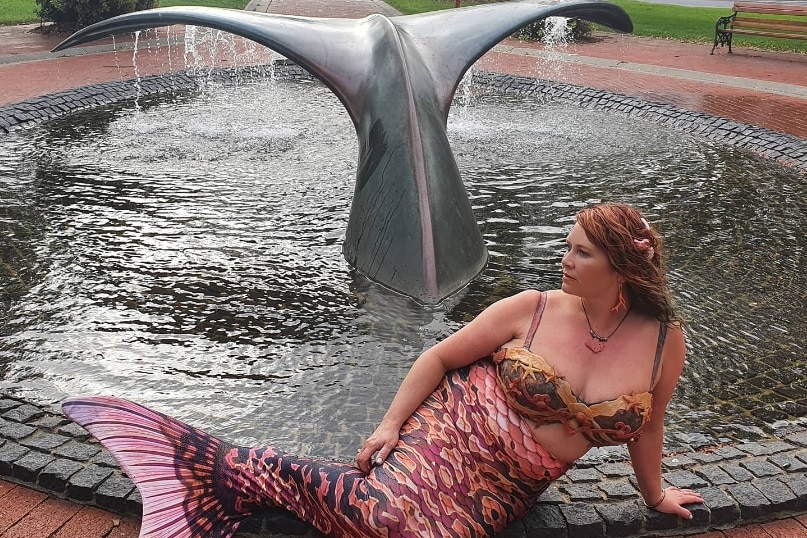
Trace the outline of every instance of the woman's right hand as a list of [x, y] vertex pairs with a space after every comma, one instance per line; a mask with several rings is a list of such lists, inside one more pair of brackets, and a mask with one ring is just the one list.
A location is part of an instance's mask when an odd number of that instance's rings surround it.
[[399, 427], [382, 422], [370, 436], [366, 440], [358, 451], [356, 457], [356, 462], [359, 468], [366, 474], [370, 472], [373, 466], [377, 466], [383, 464], [389, 454], [396, 445], [399, 439]]

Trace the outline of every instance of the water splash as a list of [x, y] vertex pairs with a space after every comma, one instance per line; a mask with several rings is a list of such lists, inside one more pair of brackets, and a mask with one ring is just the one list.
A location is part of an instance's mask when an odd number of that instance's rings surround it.
[[139, 41], [141, 31], [134, 31], [134, 43], [132, 55], [132, 60], [135, 77], [135, 92], [134, 105], [136, 114], [141, 111], [139, 101], [142, 94], [141, 77], [137, 57]]

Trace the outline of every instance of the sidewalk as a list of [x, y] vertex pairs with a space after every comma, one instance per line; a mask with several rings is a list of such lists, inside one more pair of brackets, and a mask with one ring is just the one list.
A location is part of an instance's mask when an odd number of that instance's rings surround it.
[[[746, 49], [738, 39], [733, 56], [720, 49], [710, 56], [711, 46], [603, 33], [596, 41], [547, 51], [544, 46], [507, 39], [480, 60], [475, 68], [492, 72], [542, 78], [599, 89], [651, 102], [671, 105], [762, 127], [807, 140], [807, 55], [760, 52]], [[129, 80], [135, 77], [131, 51], [110, 52], [111, 40], [52, 56], [48, 51], [65, 37], [38, 33], [38, 25], [0, 27], [0, 107], [60, 91], [103, 82]], [[139, 534], [139, 520], [73, 502], [0, 479], [0, 537], [125, 538]], [[253, 0], [246, 9], [281, 14], [330, 17], [361, 17], [378, 12], [393, 14], [390, 7], [378, 0]], [[807, 538], [807, 514], [798, 511], [786, 519], [694, 535], [703, 538]], [[138, 75], [162, 74], [181, 64], [181, 51], [173, 50], [173, 62], [150, 52], [138, 54]], [[0, 435], [0, 453], [10, 446]], [[166, 37], [165, 31], [142, 38]]]

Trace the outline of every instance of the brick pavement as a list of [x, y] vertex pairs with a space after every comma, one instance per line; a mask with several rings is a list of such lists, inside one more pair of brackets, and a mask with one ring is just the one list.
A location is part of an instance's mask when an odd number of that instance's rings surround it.
[[[731, 56], [721, 51], [710, 57], [707, 46], [602, 34], [599, 41], [548, 51], [541, 46], [506, 40], [477, 64], [486, 71], [551, 79], [731, 119], [807, 139], [807, 55], [766, 53], [741, 49]], [[79, 435], [54, 448], [45, 434], [73, 436], [68, 426], [29, 426], [30, 420], [10, 417], [11, 407], [0, 411], [0, 474], [23, 485], [0, 480], [0, 536], [120, 537], [137, 535], [137, 493], [103, 453]], [[733, 455], [696, 454], [685, 466], [666, 460], [665, 479], [710, 489], [710, 506], [697, 511], [693, 525], [681, 527], [653, 514], [641, 515], [643, 528], [669, 536], [682, 536], [709, 527], [728, 527], [696, 535], [702, 538], [802, 538], [807, 536], [806, 444], [803, 431], [782, 447], [757, 446]], [[130, 52], [107, 53], [109, 42], [51, 59], [43, 54], [61, 38], [30, 31], [34, 27], [0, 27], [0, 106], [64, 90], [112, 81], [131, 80], [135, 75]], [[619, 511], [636, 509], [634, 501], [616, 498], [613, 510], [597, 506], [595, 521], [567, 508], [594, 505], [584, 499], [591, 483], [586, 474], [599, 473], [598, 468], [581, 468], [579, 473], [549, 492], [545, 510], [534, 517], [531, 525], [552, 525], [553, 514], [562, 519], [556, 535], [627, 536], [645, 533], [630, 529], [637, 522]], [[249, 7], [256, 10], [299, 15], [360, 17], [389, 7], [376, 0], [255, 0]], [[179, 63], [183, 51], [174, 48], [171, 60], [152, 52], [138, 54], [139, 76], [169, 72]], [[278, 528], [303, 533], [308, 530], [281, 514], [272, 520], [281, 522]], [[622, 475], [603, 480], [614, 492], [630, 484], [629, 477]], [[167, 39], [167, 33], [151, 33], [142, 39]], [[267, 528], [264, 521], [251, 529]]]

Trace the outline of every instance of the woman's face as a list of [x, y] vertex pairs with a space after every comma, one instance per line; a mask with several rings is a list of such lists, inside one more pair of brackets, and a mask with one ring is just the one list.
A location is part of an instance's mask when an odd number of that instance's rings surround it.
[[619, 284], [619, 275], [610, 263], [604, 251], [595, 246], [589, 239], [581, 226], [576, 223], [566, 238], [567, 250], [561, 261], [563, 276], [561, 289], [565, 292], [576, 296], [594, 298], [599, 296], [610, 297], [613, 293], [613, 287]]

